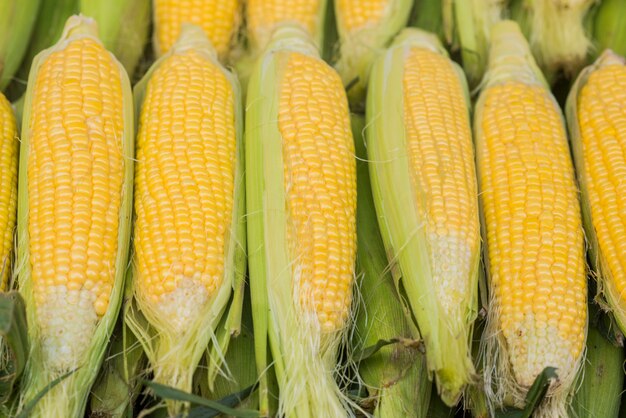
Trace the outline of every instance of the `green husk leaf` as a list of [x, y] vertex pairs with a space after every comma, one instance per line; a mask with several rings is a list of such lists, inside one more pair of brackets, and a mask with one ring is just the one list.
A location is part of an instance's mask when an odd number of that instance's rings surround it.
[[622, 56], [626, 55], [626, 0], [603, 0], [598, 4], [593, 26], [594, 43], [596, 56], [606, 49], [610, 49]]
[[359, 368], [359, 372], [365, 387], [376, 403], [374, 416], [390, 418], [400, 416], [426, 417], [431, 389], [421, 343], [412, 337], [420, 335], [408, 320], [397, 293], [393, 279], [387, 270], [387, 260], [383, 242], [378, 229], [369, 176], [365, 140], [363, 136], [365, 121], [362, 116], [352, 115], [352, 127], [357, 157], [357, 232], [358, 242], [357, 269], [360, 279], [359, 286], [363, 301], [357, 306], [356, 329], [352, 337], [352, 355]]
[[75, 369], [60, 376], [56, 378], [52, 381], [42, 388], [42, 390], [33, 397], [20, 411], [15, 418], [29, 418], [36, 407], [39, 401], [45, 396], [54, 388], [65, 380], [73, 375], [79, 369]]
[[148, 40], [151, 17], [151, 0], [80, 0], [80, 12], [87, 16], [93, 17], [98, 23], [100, 37], [105, 46], [116, 55], [128, 73], [132, 77]]
[[335, 2], [335, 13], [339, 38], [339, 58], [335, 66], [342, 78], [344, 84], [347, 88], [348, 97], [352, 108], [356, 110], [363, 110], [365, 106], [364, 100], [369, 78], [370, 69], [377, 55], [381, 53], [394, 37], [408, 22], [413, 4], [413, 0], [389, 0], [385, 8], [385, 12], [379, 20], [374, 22], [369, 22], [361, 28], [350, 30], [344, 25], [345, 18], [339, 2]]
[[[423, 297], [437, 294], [431, 271], [432, 267], [427, 232], [423, 226], [427, 220], [419, 213], [416, 199], [428, 199], [425, 193], [415, 189], [412, 180], [404, 124], [404, 76], [405, 56], [413, 47], [426, 49], [448, 56], [435, 36], [416, 29], [405, 29], [396, 39], [391, 48], [375, 62], [371, 75], [367, 103], [367, 123], [366, 136], [372, 189], [378, 221], [388, 258], [393, 266], [397, 264], [403, 276], [396, 275], [397, 287], [402, 287], [406, 293], [406, 299], [425, 345], [429, 372], [434, 374], [440, 394], [446, 404], [453, 405], [457, 403], [465, 386], [473, 380], [475, 374], [470, 351], [473, 322], [477, 315], [478, 273], [480, 254], [478, 238], [469, 263], [468, 290], [456, 315], [448, 315], [436, 297]], [[459, 75], [458, 82], [466, 97], [469, 115], [469, 105], [467, 89], [461, 70], [450, 61], [451, 68]]]
[[258, 411], [241, 409], [237, 410], [226, 405], [232, 404], [233, 400], [238, 401], [254, 390], [253, 387], [247, 388], [240, 397], [238, 393], [224, 400], [218, 401], [209, 400], [193, 394], [185, 392], [175, 388], [164, 385], [151, 381], [143, 381], [144, 385], [151, 389], [155, 395], [162, 398], [206, 407], [224, 414], [231, 416], [243, 418], [252, 418], [260, 416]]
[[564, 72], [567, 77], [575, 76], [584, 64], [591, 46], [591, 41], [585, 27], [585, 17], [596, 0], [518, 0], [512, 9], [512, 17], [519, 22], [521, 28], [529, 42], [534, 55], [549, 81], [554, 82], [560, 72]]
[[14, 387], [16, 383], [20, 378], [24, 370], [29, 350], [29, 344], [27, 330], [26, 310], [23, 298], [18, 292], [13, 291], [6, 293], [0, 293], [0, 329], [2, 356], [0, 364], [0, 404], [5, 404], [13, 392]]
[[0, 90], [3, 91], [11, 81], [15, 73], [19, 68], [27, 48], [34, 25], [41, 0], [21, 0], [17, 1], [9, 0], [0, 0]]
[[455, 414], [454, 410], [446, 405], [444, 403], [437, 394], [435, 389], [435, 391], [432, 391], [429, 406], [427, 417], [430, 418], [454, 418]]
[[617, 418], [619, 414], [624, 377], [623, 365], [625, 358], [623, 348], [614, 346], [596, 328], [590, 327], [587, 340], [587, 349], [584, 376], [582, 383], [572, 402], [572, 408], [574, 416], [581, 417], [592, 417]]
[[[139, 83], [135, 87], [136, 116], [139, 117], [146, 92], [152, 75], [161, 64], [172, 56], [194, 50], [220, 69], [230, 84], [234, 92], [237, 158], [236, 156], [234, 205], [230, 227], [225, 238], [225, 256], [224, 279], [221, 285], [205, 304], [198, 316], [191, 321], [184, 333], [174, 333], [147, 301], [141, 300], [141, 295], [135, 287], [133, 307], [126, 312], [125, 321], [143, 347], [155, 376], [155, 381], [186, 391], [191, 391], [194, 373], [206, 350], [210, 350], [212, 362], [209, 366], [209, 386], [221, 367], [230, 337], [239, 334], [245, 281], [246, 245], [244, 208], [245, 204], [243, 164], [243, 144], [242, 131], [243, 117], [241, 105], [239, 84], [235, 76], [224, 68], [219, 62], [215, 51], [203, 30], [196, 25], [184, 24], [179, 39], [169, 51], [156, 61]], [[187, 409], [188, 405], [177, 402], [175, 398], [168, 397], [168, 408], [171, 414], [177, 414]], [[133, 267], [131, 278], [137, 274]]]
[[16, 98], [22, 96], [26, 88], [27, 81], [32, 62], [35, 56], [44, 49], [48, 48], [57, 42], [62, 33], [66, 20], [72, 15], [78, 12], [78, 0], [40, 0], [40, 6], [37, 15], [37, 17], [27, 50], [15, 78], [9, 87], [9, 93], [11, 97]]
[[415, 0], [410, 20], [410, 26], [419, 28], [437, 35], [442, 43], [446, 42], [446, 38], [444, 22], [444, 1], [440, 0]]
[[[86, 351], [83, 365], [51, 390], [39, 401], [32, 412], [32, 416], [65, 417], [81, 416], [84, 412], [90, 388], [96, 378], [118, 315], [122, 297], [130, 237], [130, 223], [132, 206], [134, 138], [132, 94], [129, 80], [123, 67], [119, 65], [122, 86], [124, 131], [120, 140], [124, 157], [123, 193], [119, 217], [115, 278], [107, 311], [99, 320], [94, 334]], [[28, 215], [28, 173], [27, 169], [31, 135], [30, 122], [35, 83], [39, 69], [52, 53], [64, 49], [71, 40], [79, 38], [90, 38], [99, 42], [95, 22], [91, 19], [79, 16], [73, 16], [68, 19], [62, 37], [56, 45], [42, 52], [34, 59], [29, 78], [24, 107], [19, 168], [17, 234], [18, 250], [16, 267], [20, 291], [26, 303], [28, 324], [37, 323], [29, 253]], [[44, 360], [42, 350], [42, 337], [37, 326], [30, 326], [29, 333], [31, 348], [23, 379], [21, 409], [35, 398], [48, 383], [57, 378], [61, 372], [49, 369]]]

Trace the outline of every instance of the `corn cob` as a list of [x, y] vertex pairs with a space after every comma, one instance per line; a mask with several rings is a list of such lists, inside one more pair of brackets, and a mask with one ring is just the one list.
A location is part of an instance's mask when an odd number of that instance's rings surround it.
[[616, 347], [602, 335], [598, 329], [590, 326], [587, 341], [586, 361], [584, 367], [583, 380], [572, 402], [572, 416], [594, 418], [618, 418], [624, 378], [623, 366], [625, 358], [623, 347]]
[[98, 40], [96, 22], [88, 18], [74, 16], [69, 18], [59, 43], [36, 56], [30, 73], [25, 103], [20, 153], [18, 205], [18, 279], [21, 293], [26, 301], [31, 349], [24, 382], [22, 402], [30, 402], [47, 383], [60, 376], [76, 370], [40, 400], [32, 416], [61, 417], [82, 416], [90, 389], [104, 355], [120, 306], [129, 241], [132, 194], [133, 118], [130, 84], [123, 68]]
[[100, 38], [107, 49], [114, 53], [125, 68], [131, 78], [134, 73], [135, 69], [143, 53], [148, 37], [150, 22], [150, 0], [80, 0], [80, 7], [81, 13], [94, 18], [98, 23]]
[[10, 0], [0, 0], [0, 91], [4, 90], [12, 79], [14, 74], [19, 68], [27, 48], [31, 33], [33, 29], [39, 6], [41, 0], [22, 0], [18, 1]]
[[623, 155], [626, 138], [626, 131], [619, 120], [623, 114], [623, 98], [626, 92], [626, 60], [607, 49], [593, 65], [586, 68], [579, 76], [568, 97], [566, 109], [569, 129], [571, 136], [573, 153], [582, 194], [582, 204], [586, 236], [590, 245], [590, 257], [598, 277], [598, 289], [604, 296], [622, 331], [626, 330], [626, 282], [623, 277], [626, 266], [626, 248], [621, 237], [626, 225], [626, 203], [623, 199], [626, 176], [626, 160]]
[[9, 288], [8, 283], [12, 265], [14, 233], [16, 218], [17, 194], [17, 172], [18, 146], [16, 120], [11, 105], [1, 92], [0, 95], [0, 191], [4, 194], [0, 202], [0, 291], [5, 291]]
[[[202, 29], [196, 25], [184, 24], [180, 37], [167, 54], [157, 61], [135, 90], [139, 118], [138, 122], [133, 276], [135, 301], [150, 325], [145, 327], [134, 309], [127, 316], [127, 322], [145, 349], [156, 381], [186, 391], [191, 391], [194, 371], [210, 343], [215, 340], [215, 331], [228, 306], [233, 289], [244, 274], [245, 258], [240, 255], [245, 249], [245, 231], [242, 222], [244, 205], [242, 168], [241, 125], [242, 121], [237, 80], [219, 64], [216, 53]], [[172, 401], [168, 406], [171, 414], [179, 412], [185, 406]]]
[[463, 72], [447, 58], [445, 51], [435, 36], [416, 29], [407, 29], [398, 36], [391, 48], [376, 61], [371, 74], [367, 104], [367, 140], [374, 199], [384, 242], [391, 262], [397, 262], [402, 274], [401, 282], [425, 344], [429, 371], [435, 373], [438, 389], [443, 401], [452, 406], [457, 402], [465, 385], [472, 380], [474, 373], [470, 349], [473, 321], [477, 312], [477, 285], [480, 250], [476, 181], [469, 116], [469, 100]]
[[562, 71], [568, 76], [575, 76], [584, 64], [591, 45], [584, 23], [586, 15], [596, 0], [515, 0], [511, 6], [511, 13], [513, 18], [518, 21], [531, 46], [532, 51], [540, 67], [550, 82], [554, 81], [558, 73]]
[[470, 86], [474, 87], [478, 85], [483, 77], [487, 64], [491, 27], [502, 18], [504, 12], [506, 0], [443, 0], [443, 11], [444, 31], [447, 41], [453, 45], [453, 49], [459, 48], [461, 53], [463, 67], [467, 75]]
[[327, 0], [294, 0], [287, 2], [283, 0], [247, 0], [246, 14], [248, 38], [253, 57], [257, 55], [263, 51], [270, 40], [274, 31], [280, 26], [285, 24], [298, 25], [312, 37], [318, 48], [323, 45], [324, 35], [324, 23], [326, 14]]
[[363, 101], [369, 77], [369, 72], [374, 59], [389, 43], [398, 32], [407, 24], [413, 4], [412, 0], [335, 0], [335, 9], [339, 38], [340, 57], [336, 67], [343, 80], [345, 86], [349, 86], [348, 93], [351, 104], [357, 108], [364, 105]]
[[598, 4], [593, 23], [593, 40], [594, 46], [593, 50], [597, 56], [606, 49], [610, 48], [619, 55], [626, 56], [626, 0], [603, 0]]
[[[346, 400], [333, 380], [337, 350], [349, 321], [356, 246], [355, 218], [356, 204], [356, 188], [354, 152], [347, 101], [339, 76], [320, 59], [316, 48], [307, 31], [298, 25], [284, 25], [274, 33], [274, 37], [253, 71], [248, 90], [246, 121], [246, 156], [247, 200], [250, 279], [254, 321], [257, 367], [261, 376], [267, 373], [267, 349], [265, 337], [268, 333], [274, 368], [280, 389], [279, 412], [289, 417], [346, 416]], [[268, 413], [267, 386], [261, 381], [261, 414]]]
[[225, 58], [239, 22], [239, 14], [240, 0], [217, 0], [213, 1], [199, 0], [153, 0], [154, 37], [153, 42], [157, 56], [165, 54], [173, 45], [179, 37], [183, 23], [195, 24], [202, 27], [220, 57]]
[[562, 113], [532, 57], [528, 45], [515, 22], [505, 21], [494, 25], [488, 70], [483, 89], [477, 103], [474, 122], [480, 192], [484, 219], [484, 238], [487, 245], [486, 258], [490, 283], [490, 302], [487, 325], [483, 337], [485, 351], [486, 389], [492, 407], [503, 402], [521, 406], [528, 389], [545, 367], [557, 368], [558, 381], [552, 383], [545, 400], [535, 417], [566, 416], [566, 404], [582, 362], [587, 322], [585, 262], [583, 251], [583, 235], [575, 182]]
[[[394, 338], [404, 339], [408, 342], [419, 339], [419, 333], [406, 316], [391, 274], [386, 272], [388, 264], [384, 247], [377, 223], [369, 176], [364, 134], [365, 120], [363, 116], [352, 115], [352, 128], [357, 156], [357, 264], [360, 290], [363, 300], [356, 309], [357, 313], [355, 321], [356, 331], [352, 337], [353, 345], [361, 349], [373, 346], [381, 340], [388, 340]], [[408, 411], [412, 411], [409, 415], [415, 417], [427, 417], [428, 407], [432, 385], [428, 380], [428, 374], [424, 356], [417, 347], [402, 343], [398, 343], [382, 348], [371, 357], [359, 362], [359, 374], [370, 395], [376, 402], [374, 417], [391, 418], [406, 415]]]

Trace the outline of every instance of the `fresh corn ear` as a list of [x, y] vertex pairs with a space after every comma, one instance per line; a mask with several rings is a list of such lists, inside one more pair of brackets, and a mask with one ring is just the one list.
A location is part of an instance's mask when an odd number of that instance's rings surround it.
[[40, 0], [0, 0], [0, 91], [4, 91], [18, 69], [26, 52], [33, 27], [37, 16]]
[[559, 72], [563, 72], [568, 76], [575, 76], [584, 64], [591, 45], [584, 23], [585, 17], [591, 7], [598, 0], [514, 0], [511, 6], [511, 13], [513, 18], [518, 21], [531, 46], [532, 51], [540, 67], [546, 75], [548, 81], [553, 81]]
[[[356, 245], [356, 180], [354, 150], [347, 99], [339, 75], [320, 59], [316, 47], [306, 31], [299, 26], [286, 25], [274, 32], [274, 37], [253, 71], [247, 94], [246, 130], [246, 174], [250, 279], [255, 336], [257, 366], [261, 377], [267, 379], [268, 353], [266, 335], [269, 339], [273, 364], [280, 390], [279, 413], [291, 417], [337, 417], [346, 415], [347, 399], [333, 380], [339, 346], [350, 319]], [[267, 413], [267, 385], [261, 380], [261, 413]]]
[[442, 0], [444, 31], [447, 41], [452, 44], [454, 49], [460, 48], [463, 67], [467, 75], [470, 86], [475, 87], [479, 84], [483, 77], [487, 66], [491, 28], [494, 24], [502, 19], [505, 7], [506, 0]]
[[150, 11], [150, 0], [80, 0], [80, 13], [94, 18], [98, 24], [100, 38], [107, 49], [113, 52], [131, 77], [143, 53], [148, 37], [151, 16]]
[[593, 49], [598, 55], [606, 49], [610, 49], [619, 55], [626, 56], [626, 26], [623, 25], [626, 20], [626, 0], [603, 0], [598, 4], [593, 23], [594, 47]]
[[310, 35], [319, 49], [323, 45], [325, 30], [325, 20], [328, 0], [246, 0], [246, 10], [247, 34], [250, 48], [253, 56], [261, 54], [271, 39], [274, 31], [282, 25], [297, 25]]
[[419, 332], [407, 318], [391, 274], [387, 271], [388, 263], [382, 239], [379, 232], [369, 176], [364, 134], [365, 120], [363, 116], [352, 115], [352, 128], [357, 158], [357, 262], [360, 291], [362, 295], [362, 301], [356, 309], [357, 313], [355, 320], [356, 330], [351, 339], [354, 347], [353, 352], [361, 351], [373, 346], [382, 340], [399, 339], [405, 341], [381, 348], [377, 353], [359, 362], [359, 374], [371, 398], [375, 400], [374, 417], [392, 418], [406, 415], [408, 411], [412, 411], [410, 415], [417, 418], [427, 417], [432, 385], [429, 381], [425, 358], [416, 343], [419, 339]]
[[565, 417], [567, 401], [575, 387], [574, 382], [582, 363], [587, 324], [587, 288], [582, 225], [574, 175], [562, 113], [533, 59], [528, 45], [515, 21], [504, 21], [494, 26], [488, 67], [483, 89], [477, 102], [474, 120], [477, 161], [490, 291], [490, 302], [486, 328], [483, 335], [486, 389], [492, 407], [506, 403], [522, 407], [527, 391], [535, 379], [546, 367], [557, 368], [558, 381], [553, 381], [536, 417]]
[[74, 372], [43, 396], [30, 416], [53, 417], [82, 417], [90, 389], [102, 361], [120, 307], [129, 244], [133, 178], [133, 111], [130, 84], [124, 69], [104, 47], [97, 37], [97, 24], [90, 18], [71, 16], [59, 42], [36, 56], [30, 74], [24, 109], [20, 154], [18, 205], [18, 252], [17, 271], [20, 290], [26, 302], [31, 347], [22, 389], [22, 406], [34, 399], [36, 395], [56, 378]]
[[338, 28], [340, 56], [336, 67], [347, 89], [351, 104], [356, 107], [364, 107], [364, 99], [371, 67], [375, 58], [390, 42], [397, 33], [407, 24], [413, 4], [413, 0], [335, 0], [335, 14]]
[[465, 386], [473, 380], [474, 368], [471, 357], [472, 324], [477, 314], [478, 269], [480, 256], [477, 189], [469, 114], [469, 101], [466, 83], [461, 69], [451, 61], [435, 35], [416, 29], [406, 29], [396, 39], [393, 45], [375, 62], [370, 79], [367, 101], [367, 145], [373, 194], [383, 239], [390, 261], [397, 264], [401, 272], [401, 283], [425, 345], [429, 372], [435, 374], [438, 390], [444, 402], [451, 406], [457, 403]]
[[626, 202], [622, 197], [626, 191], [626, 160], [623, 156], [623, 150], [626, 145], [626, 130], [621, 121], [626, 115], [623, 104], [626, 97], [626, 60], [607, 49], [593, 65], [586, 68], [579, 76], [568, 97], [566, 109], [575, 163], [582, 196], [582, 204], [585, 230], [590, 250], [590, 257], [598, 277], [598, 289], [604, 296], [622, 331], [626, 331], [626, 246], [621, 236], [626, 228]]
[[154, 37], [153, 42], [155, 51], [158, 57], [165, 54], [179, 38], [183, 24], [188, 23], [200, 26], [205, 32], [220, 57], [225, 58], [227, 54], [233, 37], [237, 30], [239, 19], [239, 13], [241, 0], [153, 0]]
[[[167, 54], [157, 61], [135, 89], [138, 119], [133, 268], [132, 278], [137, 309], [130, 309], [125, 319], [146, 350], [155, 381], [186, 391], [191, 391], [194, 371], [210, 344], [215, 344], [217, 327], [222, 317], [228, 313], [229, 301], [238, 282], [242, 281], [245, 270], [245, 240], [243, 178], [242, 117], [237, 79], [220, 65], [214, 48], [200, 27], [186, 23], [182, 29], [180, 37]], [[177, 414], [185, 406], [171, 401], [168, 405], [171, 414]], [[235, 304], [230, 307], [241, 312], [241, 306]]]
[[11, 272], [12, 264], [15, 226], [16, 220], [18, 164], [18, 143], [16, 121], [12, 106], [0, 92], [0, 192], [3, 196], [0, 200], [0, 291], [5, 291], [9, 288], [8, 281]]

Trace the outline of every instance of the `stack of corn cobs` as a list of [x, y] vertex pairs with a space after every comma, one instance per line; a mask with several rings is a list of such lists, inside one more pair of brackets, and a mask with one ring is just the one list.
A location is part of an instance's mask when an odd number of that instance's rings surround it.
[[623, 334], [626, 330], [626, 58], [626, 0], [0, 0], [0, 279], [0, 417], [298, 417], [619, 417], [624, 383]]

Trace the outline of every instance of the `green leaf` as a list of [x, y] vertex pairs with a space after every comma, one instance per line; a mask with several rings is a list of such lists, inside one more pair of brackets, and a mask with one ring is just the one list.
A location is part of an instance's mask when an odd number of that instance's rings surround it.
[[260, 415], [258, 411], [242, 409], [240, 410], [231, 408], [255, 390], [255, 386], [252, 386], [239, 393], [231, 395], [218, 401], [211, 400], [151, 381], [145, 381], [144, 384], [148, 387], [153, 390], [156, 395], [161, 398], [185, 402], [203, 407], [204, 415], [194, 415], [197, 416], [207, 416], [208, 409], [215, 412], [216, 415], [220, 413], [235, 417], [246, 418], [259, 417]]
[[546, 367], [537, 377], [528, 392], [526, 399], [526, 405], [524, 410], [514, 409], [509, 409], [498, 411], [496, 413], [496, 418], [531, 418], [533, 414], [538, 408], [545, 396], [549, 388], [551, 380], [558, 378], [555, 367]]
[[77, 368], [55, 379], [46, 385], [21, 411], [15, 418], [27, 418], [31, 416], [32, 411], [40, 400], [52, 389], [57, 385], [70, 376], [75, 373], [79, 369]]
[[6, 362], [2, 364], [0, 371], [0, 403], [5, 403], [12, 393], [15, 382], [22, 376], [29, 350], [25, 304], [20, 294], [16, 291], [12, 291], [7, 293], [0, 293], [0, 335], [2, 336], [3, 344], [2, 350], [7, 351], [6, 356]]
[[421, 340], [416, 340], [404, 338], [396, 337], [397, 338], [385, 339], [380, 339], [373, 345], [366, 347], [360, 351], [355, 353], [354, 358], [355, 362], [358, 363], [367, 359], [371, 357], [375, 354], [381, 349], [386, 346], [394, 344], [401, 344], [407, 347], [413, 347], [419, 350], [419, 351], [423, 351], [423, 346]]

